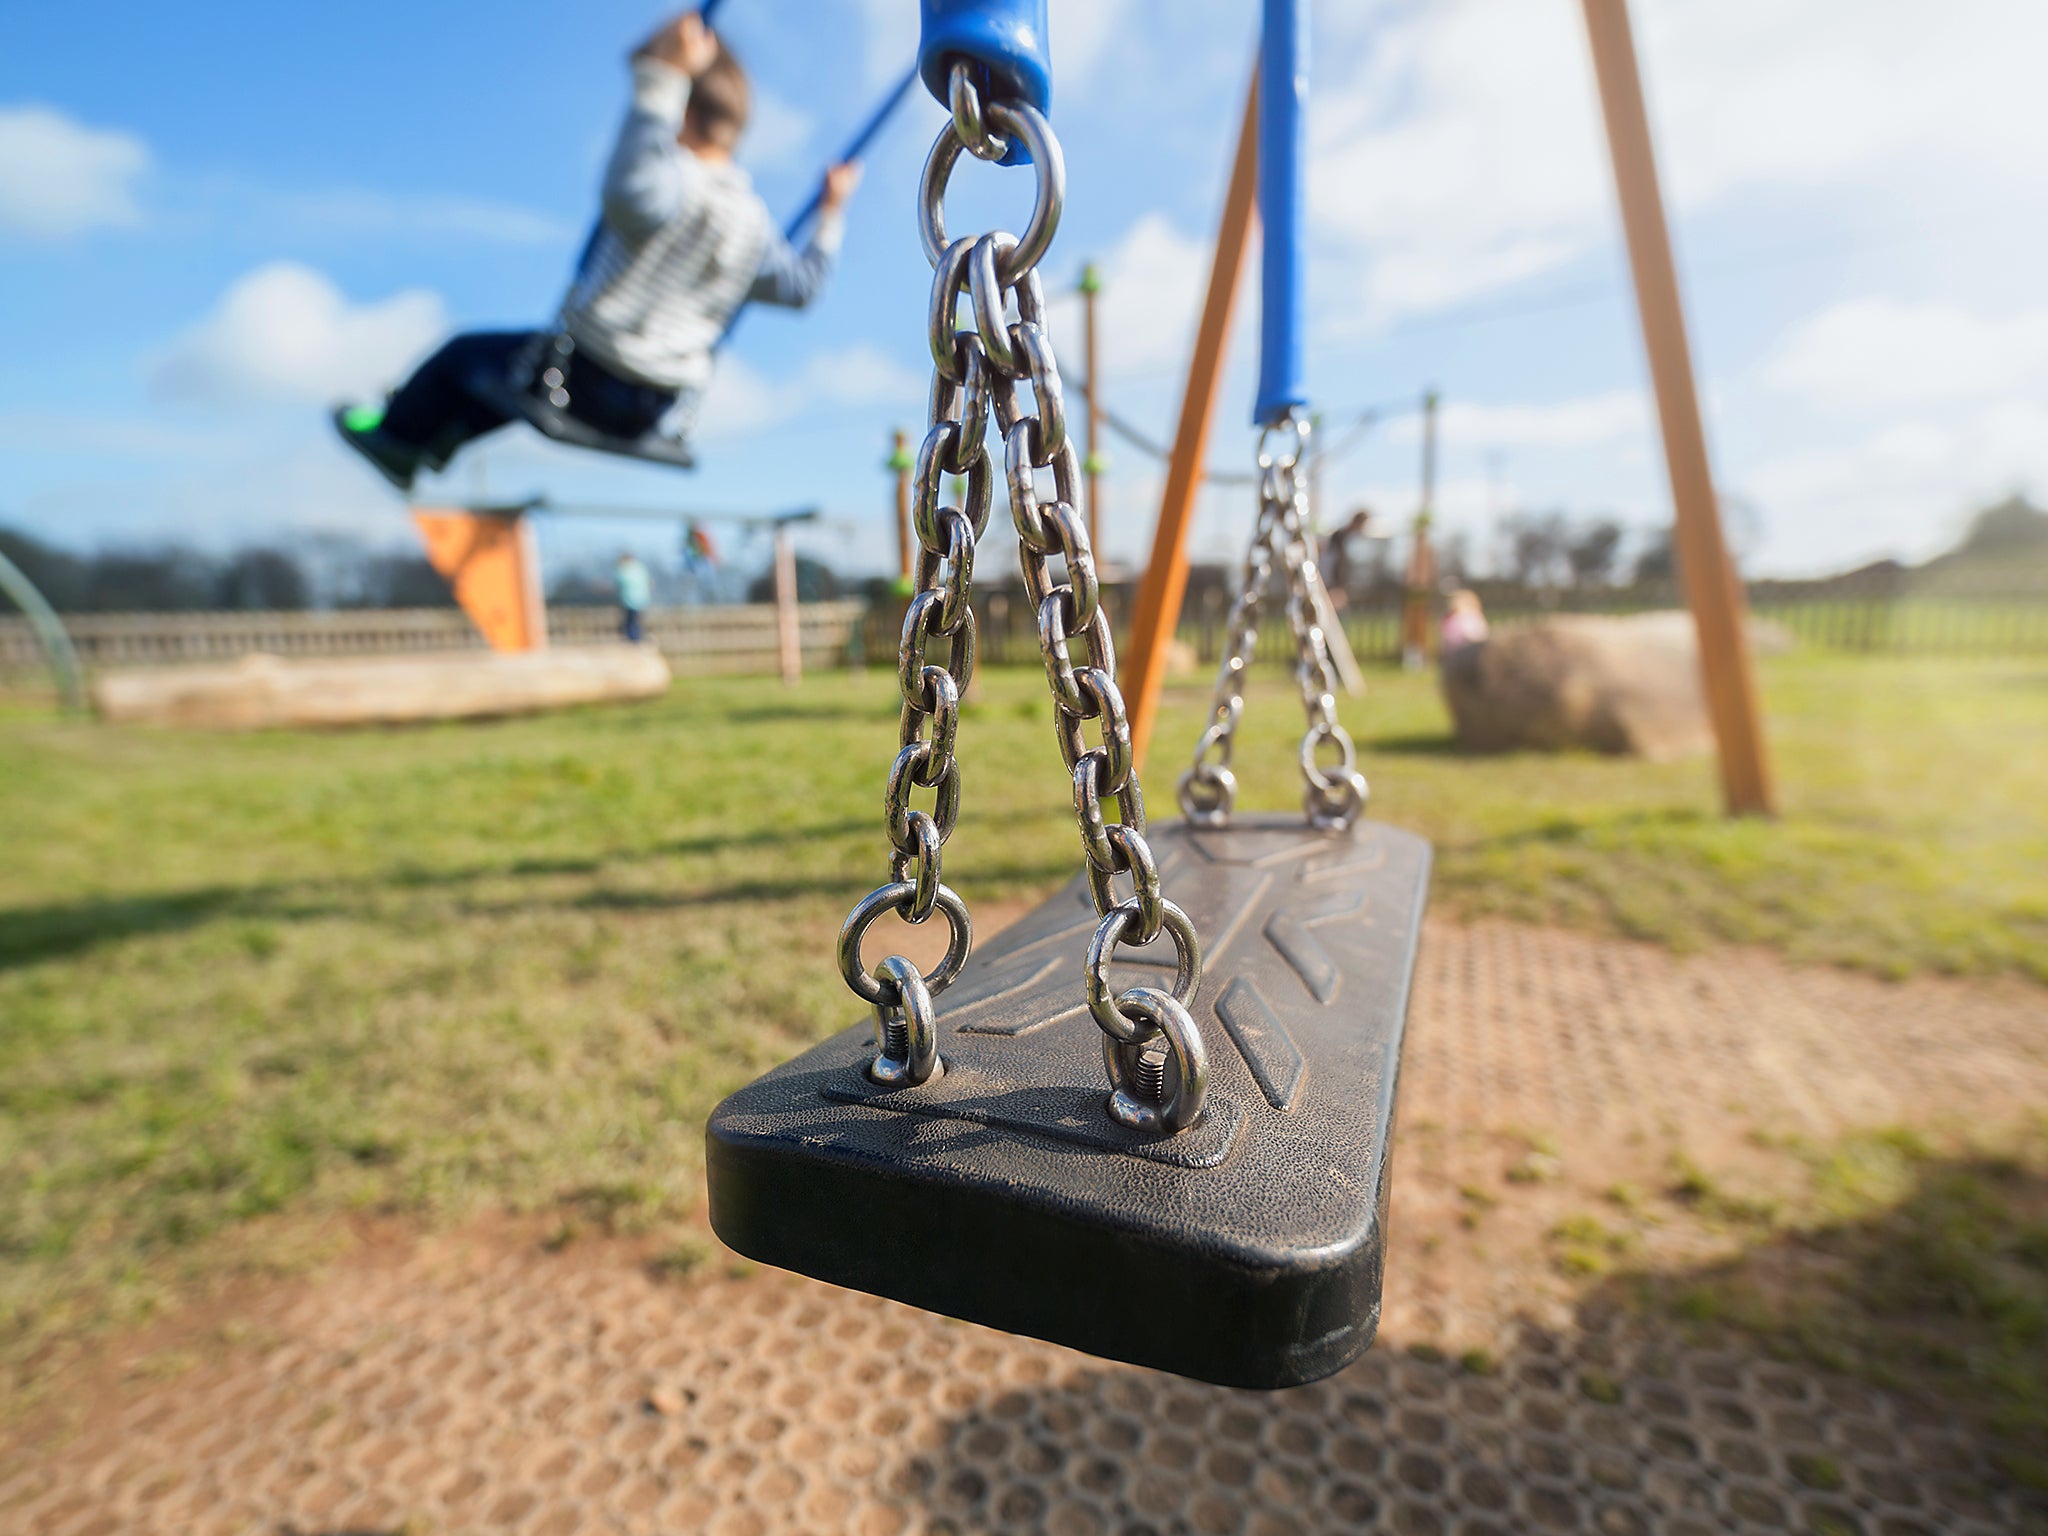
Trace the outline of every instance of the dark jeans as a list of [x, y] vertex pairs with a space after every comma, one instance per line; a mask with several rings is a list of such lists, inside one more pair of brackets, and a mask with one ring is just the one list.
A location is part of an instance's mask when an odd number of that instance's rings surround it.
[[630, 643], [639, 644], [643, 639], [643, 617], [641, 609], [622, 608], [621, 613], [620, 633], [623, 639]]
[[[512, 418], [473, 390], [469, 381], [480, 376], [507, 380], [527, 346], [544, 344], [546, 332], [477, 332], [456, 335], [430, 356], [392, 396], [383, 422], [385, 432], [402, 443], [445, 460], [459, 447], [504, 425]], [[568, 370], [569, 414], [607, 435], [634, 440], [650, 430], [675, 403], [676, 394], [617, 378], [580, 353], [573, 356]]]

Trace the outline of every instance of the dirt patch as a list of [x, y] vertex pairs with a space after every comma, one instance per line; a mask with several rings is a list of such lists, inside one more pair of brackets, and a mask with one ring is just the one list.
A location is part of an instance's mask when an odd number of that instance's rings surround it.
[[625, 1240], [558, 1240], [548, 1224], [491, 1223], [425, 1240], [370, 1226], [317, 1275], [229, 1293], [73, 1374], [58, 1398], [69, 1438], [18, 1440], [0, 1458], [0, 1525], [68, 1536], [95, 1529], [436, 1531], [873, 1530], [1486, 1530], [1982, 1532], [2048, 1528], [2048, 1508], [1997, 1463], [1983, 1428], [1901, 1381], [1884, 1389], [1798, 1354], [1780, 1360], [1740, 1328], [1633, 1305], [1633, 1276], [1711, 1277], [1773, 1234], [1787, 1204], [1812, 1194], [1816, 1149], [1903, 1124], [1927, 1137], [1990, 1138], [2048, 1101], [2048, 1034], [2039, 990], [1932, 980], [1895, 985], [1740, 951], [1678, 959], [1652, 948], [1500, 924], [1438, 924], [1426, 935], [1402, 1091], [1385, 1323], [1379, 1349], [1328, 1383], [1275, 1395], [1236, 1394], [1101, 1362], [746, 1265], [707, 1245], [694, 1265]]

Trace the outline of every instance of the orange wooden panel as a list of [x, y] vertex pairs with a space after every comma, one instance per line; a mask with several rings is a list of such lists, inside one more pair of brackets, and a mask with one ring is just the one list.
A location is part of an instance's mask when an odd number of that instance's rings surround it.
[[483, 514], [459, 510], [413, 509], [413, 519], [424, 540], [430, 564], [450, 582], [459, 603], [495, 651], [524, 652], [545, 649], [547, 638], [537, 550], [528, 521], [522, 516]]

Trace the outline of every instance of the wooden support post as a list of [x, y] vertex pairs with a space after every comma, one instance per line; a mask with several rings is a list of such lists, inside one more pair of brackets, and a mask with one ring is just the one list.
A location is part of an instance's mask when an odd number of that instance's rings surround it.
[[774, 526], [774, 554], [773, 561], [779, 668], [784, 685], [795, 686], [802, 681], [802, 669], [797, 578], [793, 545], [787, 523], [777, 522]]
[[1437, 437], [1440, 394], [1433, 388], [1426, 391], [1423, 399], [1424, 423], [1422, 450], [1421, 513], [1425, 516], [1434, 517], [1434, 496], [1437, 473]]
[[1422, 669], [1427, 663], [1431, 647], [1432, 598], [1437, 577], [1436, 561], [1429, 537], [1434, 517], [1434, 490], [1436, 477], [1438, 393], [1432, 389], [1424, 394], [1420, 502], [1414, 522], [1410, 559], [1405, 573], [1402, 636], [1403, 668], [1412, 671]]
[[1727, 550], [1716, 501], [1666, 217], [1664, 213], [1626, 0], [1582, 0], [1605, 120], [1644, 339], [1654, 387], [1673, 498], [1678, 565], [1696, 626], [1703, 687], [1716, 739], [1725, 808], [1730, 815], [1770, 815], [1773, 810], [1773, 791], [1747, 634], [1745, 597]]
[[1084, 266], [1078, 286], [1084, 309], [1084, 365], [1087, 379], [1086, 406], [1086, 455], [1084, 461], [1087, 502], [1087, 524], [1090, 542], [1099, 564], [1101, 560], [1101, 502], [1100, 477], [1104, 462], [1101, 450], [1101, 395], [1103, 383], [1100, 371], [1098, 340], [1098, 297], [1101, 284], [1098, 270], [1092, 262]]
[[1255, 212], [1258, 98], [1256, 68], [1247, 99], [1213, 257], [1208, 287], [1184, 394], [1152, 549], [1137, 598], [1124, 687], [1129, 700], [1135, 762], [1143, 765], [1158, 710], [1167, 658], [1185, 594], [1188, 572], [1186, 541], [1204, 471], [1207, 444], [1239, 284]]
[[909, 450], [907, 434], [899, 428], [893, 434], [893, 450], [886, 464], [895, 474], [895, 500], [900, 573], [902, 582], [907, 586], [913, 581], [913, 537], [911, 517], [911, 476], [915, 461]]

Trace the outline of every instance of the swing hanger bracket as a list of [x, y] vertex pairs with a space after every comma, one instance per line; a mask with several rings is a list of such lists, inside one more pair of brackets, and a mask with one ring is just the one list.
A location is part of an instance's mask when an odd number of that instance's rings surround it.
[[[1043, 115], [1051, 110], [1051, 73], [1046, 0], [921, 0], [922, 37], [917, 68], [931, 96], [954, 113], [963, 141], [971, 145], [984, 138], [975, 120], [962, 121], [961, 91], [956, 82], [956, 65], [967, 65], [964, 76], [974, 94], [985, 102], [1021, 102]], [[1011, 134], [1001, 146], [998, 163], [1010, 166], [1029, 164], [1032, 149]]]

